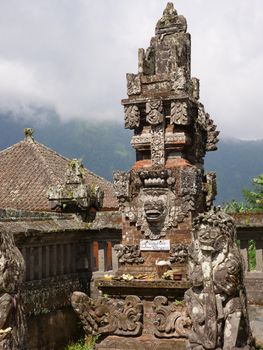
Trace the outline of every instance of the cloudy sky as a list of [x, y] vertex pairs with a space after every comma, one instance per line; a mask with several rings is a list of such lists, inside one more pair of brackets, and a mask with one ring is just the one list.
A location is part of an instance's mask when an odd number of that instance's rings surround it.
[[[63, 120], [78, 118], [95, 120], [112, 119], [122, 122], [123, 116], [120, 100], [126, 96], [126, 88], [125, 73], [137, 73], [137, 48], [148, 46], [157, 21], [161, 16], [167, 1], [161, 0], [8, 0], [0, 0], [0, 110], [11, 111], [18, 116], [30, 116], [36, 107], [47, 107], [56, 111]], [[188, 21], [188, 30], [192, 35], [192, 75], [201, 78], [201, 100], [221, 131], [223, 136], [232, 136], [245, 139], [263, 138], [263, 38], [263, 0], [176, 0], [174, 3], [179, 13], [185, 15]]]

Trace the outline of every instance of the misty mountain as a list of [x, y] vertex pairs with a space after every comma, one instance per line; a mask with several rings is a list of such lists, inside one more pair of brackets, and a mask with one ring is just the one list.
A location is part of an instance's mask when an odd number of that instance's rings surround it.
[[[34, 136], [36, 140], [55, 150], [66, 157], [82, 159], [85, 166], [93, 172], [111, 181], [113, 170], [128, 170], [134, 162], [135, 158], [134, 152], [130, 145], [131, 132], [124, 129], [123, 124], [111, 121], [104, 122], [73, 120], [66, 122], [62, 122], [54, 112], [50, 111], [50, 117], [44, 121], [42, 119], [30, 121], [16, 118], [7, 114], [0, 114], [0, 148], [1, 150], [23, 139], [23, 129], [26, 127], [32, 127], [35, 131]], [[233, 199], [242, 200], [242, 189], [251, 187], [251, 179], [263, 172], [263, 140], [251, 141], [244, 141], [232, 139], [223, 139], [219, 143], [217, 152], [208, 152], [205, 162], [205, 167], [207, 171], [217, 171], [218, 190], [217, 203], [227, 202]]]

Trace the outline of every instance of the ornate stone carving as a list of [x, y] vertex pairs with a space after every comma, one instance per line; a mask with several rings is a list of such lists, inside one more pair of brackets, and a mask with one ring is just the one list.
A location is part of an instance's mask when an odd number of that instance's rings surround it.
[[132, 147], [135, 147], [133, 148], [138, 149], [143, 148], [148, 146], [150, 149], [150, 147], [152, 140], [152, 134], [148, 133], [144, 133], [146, 134], [137, 135], [132, 137], [131, 142]]
[[152, 128], [152, 132], [151, 149], [151, 155], [152, 163], [154, 167], [159, 167], [165, 164], [165, 154], [164, 135], [164, 131], [162, 127], [158, 126]]
[[129, 96], [134, 95], [140, 94], [141, 92], [141, 87], [140, 76], [136, 74], [128, 74], [126, 75], [127, 81], [127, 93]]
[[143, 306], [140, 298], [134, 295], [127, 296], [125, 300], [117, 299], [111, 299], [100, 297], [98, 299], [94, 300], [88, 297], [85, 293], [79, 292], [75, 292], [72, 294], [71, 301], [72, 305], [75, 311], [78, 315], [82, 323], [84, 330], [87, 335], [109, 334], [133, 336], [137, 336], [141, 333], [142, 327], [142, 322], [141, 322], [143, 310]]
[[243, 282], [242, 261], [240, 253], [236, 245], [235, 225], [232, 218], [223, 212], [217, 209], [201, 214], [194, 220], [193, 227], [193, 234], [194, 240], [189, 250], [189, 263], [190, 277], [193, 287], [185, 293], [185, 300], [189, 314], [192, 320], [193, 326], [192, 331], [189, 335], [190, 345], [191, 349], [225, 349], [230, 350], [236, 348], [245, 348], [250, 349], [251, 337], [248, 321], [245, 294]]
[[208, 113], [205, 112], [204, 107], [200, 102], [198, 105], [198, 116], [197, 121], [201, 128], [206, 131], [207, 135], [206, 140], [206, 151], [212, 151], [217, 149], [216, 143], [217, 145], [218, 139], [219, 131], [216, 130], [216, 125], [214, 125], [213, 121], [210, 117]]
[[25, 270], [25, 265], [24, 260], [19, 250], [15, 245], [12, 233], [6, 231], [4, 232], [0, 232], [0, 349], [7, 350], [20, 350], [25, 349], [25, 324], [24, 313], [20, 295], [23, 278]]
[[158, 239], [165, 236], [167, 229], [173, 226], [174, 212], [174, 203], [175, 197], [171, 190], [159, 188], [154, 189], [152, 188], [147, 188], [140, 191], [139, 198], [138, 218], [136, 224], [136, 225], [140, 227], [143, 232], [145, 237], [151, 239]]
[[124, 203], [129, 200], [129, 191], [130, 177], [130, 173], [128, 173], [120, 171], [116, 171], [115, 173], [114, 171], [113, 178], [114, 188], [117, 198], [118, 199], [120, 208], [122, 208], [124, 207]]
[[[118, 172], [114, 173], [114, 186], [120, 206], [126, 218], [140, 228], [146, 238], [153, 239], [159, 239], [165, 236], [168, 229], [175, 227], [189, 215], [190, 211], [194, 211], [196, 199], [199, 191], [202, 191], [202, 171], [193, 167], [189, 167], [174, 171], [166, 169], [146, 170], [128, 173]], [[176, 187], [176, 179], [180, 180]]]
[[171, 123], [177, 124], [180, 125], [187, 125], [190, 123], [190, 119], [188, 111], [188, 107], [186, 102], [182, 102], [174, 101], [171, 104]]
[[168, 2], [163, 14], [162, 18], [157, 23], [155, 31], [156, 31], [156, 34], [173, 33], [185, 33], [187, 29], [187, 25], [186, 20], [184, 16], [178, 15], [176, 9], [174, 9], [174, 7], [173, 3], [169, 2]]
[[182, 244], [172, 245], [170, 252], [170, 256], [169, 259], [171, 263], [178, 263], [182, 264], [187, 262], [188, 256], [188, 249], [186, 245]]
[[130, 105], [124, 107], [125, 111], [125, 128], [133, 129], [139, 126], [140, 124], [140, 113], [139, 109], [137, 105]]
[[114, 246], [114, 249], [117, 253], [117, 257], [120, 264], [126, 263], [131, 264], [137, 264], [142, 263], [144, 262], [144, 258], [141, 257], [141, 253], [138, 245], [127, 245], [125, 246], [121, 244], [119, 244]]
[[85, 170], [83, 165], [78, 159], [74, 159], [69, 161], [65, 176], [65, 181], [64, 185], [59, 185], [51, 187], [48, 192], [48, 198], [50, 202], [51, 209], [61, 208], [62, 210], [69, 211], [74, 210], [72, 211], [78, 210], [86, 212], [92, 207], [96, 209], [102, 209], [104, 193], [97, 185], [87, 185], [85, 182]]
[[189, 333], [191, 325], [191, 320], [187, 315], [183, 303], [179, 303], [173, 302], [169, 304], [167, 298], [163, 296], [158, 296], [153, 300], [154, 321], [155, 326], [154, 331], [155, 336], [161, 338], [176, 338], [187, 337]]
[[151, 99], [153, 100], [148, 100], [146, 103], [146, 121], [152, 125], [157, 125], [163, 122], [164, 118], [163, 113], [163, 109], [162, 100], [158, 99]]

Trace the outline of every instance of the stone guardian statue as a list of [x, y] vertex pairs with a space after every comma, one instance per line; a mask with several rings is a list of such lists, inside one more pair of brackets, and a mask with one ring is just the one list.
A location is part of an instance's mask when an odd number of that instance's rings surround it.
[[25, 350], [25, 322], [23, 309], [20, 297], [20, 290], [25, 270], [25, 264], [22, 255], [15, 244], [13, 234], [1, 228], [0, 235], [0, 350]]

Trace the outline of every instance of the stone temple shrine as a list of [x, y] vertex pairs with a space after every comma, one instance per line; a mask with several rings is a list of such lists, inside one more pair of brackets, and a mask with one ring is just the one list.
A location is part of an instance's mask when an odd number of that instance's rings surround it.
[[101, 294], [97, 299], [92, 299], [82, 292], [75, 292], [72, 297], [72, 305], [80, 317], [87, 335], [101, 335], [96, 349], [137, 350], [193, 349], [197, 350], [210, 349], [252, 349], [251, 338], [246, 306], [246, 296], [243, 284], [243, 272], [240, 254], [235, 242], [235, 228], [232, 218], [217, 208], [213, 208], [213, 200], [216, 194], [216, 173], [205, 173], [203, 165], [206, 152], [216, 150], [219, 132], [199, 99], [199, 79], [191, 77], [191, 38], [188, 32], [186, 19], [175, 10], [172, 3], [168, 3], [155, 29], [155, 34], [147, 50], [138, 49], [138, 74], [127, 74], [127, 98], [122, 101], [125, 114], [125, 127], [135, 131], [130, 142], [136, 153], [136, 162], [129, 172], [114, 172], [114, 184], [122, 217], [122, 243], [116, 247], [119, 264], [117, 274], [96, 280]]

